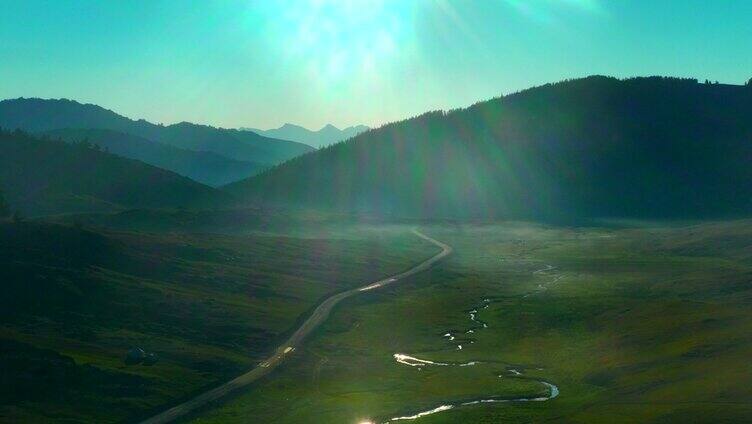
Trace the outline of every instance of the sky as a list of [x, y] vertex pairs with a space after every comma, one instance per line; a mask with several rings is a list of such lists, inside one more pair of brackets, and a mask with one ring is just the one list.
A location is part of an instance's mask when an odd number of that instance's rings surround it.
[[22, 97], [67, 98], [100, 105], [132, 118], [167, 124], [185, 121], [228, 127], [274, 128], [290, 121], [316, 130], [329, 122], [340, 127], [358, 124], [377, 126], [432, 110], [455, 108], [544, 83], [596, 74], [618, 76], [671, 75], [740, 84], [752, 77], [752, 0], [381, 0], [139, 0], [117, 1], [60, 0], [0, 0], [0, 99]]

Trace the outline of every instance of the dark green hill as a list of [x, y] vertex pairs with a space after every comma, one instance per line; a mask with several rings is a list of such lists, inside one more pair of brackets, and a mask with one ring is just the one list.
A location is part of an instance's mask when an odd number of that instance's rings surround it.
[[69, 100], [24, 99], [24, 98], [0, 101], [0, 127], [12, 130], [18, 128], [31, 132], [40, 132], [70, 128], [103, 129], [116, 131], [189, 150], [213, 152], [231, 159], [268, 165], [276, 164], [315, 149], [304, 144], [264, 137], [252, 132], [217, 128], [185, 122], [167, 126], [153, 124], [144, 120], [133, 121], [114, 112], [92, 104], [83, 104]]
[[230, 196], [217, 190], [171, 172], [134, 160], [124, 158], [107, 153], [85, 144], [70, 144], [35, 138], [19, 131], [11, 133], [0, 131], [0, 186], [12, 208], [25, 214], [38, 215], [80, 212], [116, 211], [121, 209], [146, 207], [157, 208], [210, 207], [225, 205], [230, 202]]
[[[311, 227], [317, 236], [276, 235], [97, 232], [85, 228], [30, 221], [13, 224], [0, 219], [0, 407], [0, 423], [110, 423], [137, 422], [185, 398], [192, 397], [255, 366], [284, 341], [299, 321], [323, 298], [366, 281], [373, 281], [407, 268], [417, 258], [432, 256], [433, 249], [405, 231], [353, 231], [345, 238]], [[160, 361], [152, 366], [124, 364], [125, 353], [135, 346], [156, 354]]]
[[576, 219], [587, 217], [696, 217], [745, 215], [752, 212], [752, 93], [751, 87], [698, 83], [694, 80], [654, 77], [623, 80], [606, 77], [591, 77], [538, 87], [449, 112], [433, 112], [367, 132], [351, 140], [293, 160], [253, 178], [226, 186], [227, 190], [250, 203], [272, 203], [347, 212], [364, 212], [395, 216], [435, 218], [501, 218]]
[[62, 129], [49, 131], [44, 133], [54, 139], [59, 138], [68, 142], [77, 142], [85, 140], [98, 145], [109, 152], [125, 157], [139, 160], [152, 165], [172, 171], [211, 186], [219, 186], [243, 179], [255, 174], [264, 169], [266, 165], [244, 161], [233, 160], [212, 152], [196, 151], [178, 148], [173, 146], [152, 141], [136, 136], [111, 130], [93, 129]]

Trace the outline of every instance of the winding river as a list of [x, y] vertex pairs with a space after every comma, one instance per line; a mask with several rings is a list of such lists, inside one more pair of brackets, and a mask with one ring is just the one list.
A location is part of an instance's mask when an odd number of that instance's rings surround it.
[[[526, 376], [522, 371], [508, 367], [504, 374], [498, 376], [501, 377], [525, 379], [531, 381], [536, 381], [548, 389], [548, 396], [505, 398], [501, 395], [475, 399], [452, 403], [443, 403], [427, 410], [415, 412], [408, 415], [395, 416], [387, 419], [384, 423], [414, 420], [427, 416], [463, 407], [468, 407], [483, 404], [529, 402], [543, 402], [556, 398], [559, 394], [559, 388], [551, 382]], [[470, 323], [469, 327], [462, 331], [456, 332], [447, 332], [441, 336], [457, 350], [463, 350], [463, 346], [476, 343], [470, 335], [488, 328], [488, 324], [478, 318], [479, 311], [489, 308], [492, 303], [491, 299], [486, 298], [477, 306], [467, 311]], [[469, 367], [485, 364], [481, 361], [455, 362], [440, 362], [396, 352], [393, 357], [397, 364], [421, 369], [425, 367]], [[550, 265], [545, 265], [544, 267], [533, 271], [533, 275], [550, 277], [548, 281], [540, 284], [533, 290], [523, 295], [524, 298], [544, 291], [561, 280], [562, 275], [554, 272], [556, 268]]]

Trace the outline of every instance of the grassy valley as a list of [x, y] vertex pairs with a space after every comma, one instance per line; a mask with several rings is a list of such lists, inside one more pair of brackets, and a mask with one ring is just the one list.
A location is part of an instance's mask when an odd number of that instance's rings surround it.
[[752, 1], [462, 0], [131, 1], [25, 0], [1, 3], [0, 26], [0, 423], [207, 424], [495, 424], [499, 423], [752, 424], [752, 150]]
[[[749, 309], [752, 292], [752, 235], [748, 221], [693, 224], [592, 228], [562, 228], [518, 223], [425, 227], [427, 233], [454, 246], [454, 255], [427, 273], [415, 277], [412, 282], [351, 299], [339, 308], [308, 345], [279, 373], [222, 406], [193, 419], [199, 423], [240, 422], [250, 415], [261, 421], [286, 423], [377, 422], [479, 399], [510, 399], [551, 396], [551, 389], [540, 382], [555, 384], [559, 396], [547, 401], [473, 404], [417, 418], [416, 423], [493, 422], [744, 422], [752, 413], [752, 405], [746, 401], [750, 376], [746, 363], [752, 349]], [[446, 364], [472, 364], [467, 366], [407, 365], [395, 361], [395, 353]]]
[[[699, 83], [690, 79], [591, 77], [542, 86], [451, 112], [434, 112], [373, 130], [319, 151], [269, 140], [251, 132], [184, 123], [164, 126], [128, 119], [98, 107], [69, 101], [19, 100], [0, 102], [0, 126], [9, 123], [40, 133], [0, 132], [0, 187], [14, 218], [0, 221], [0, 384], [0, 422], [135, 422], [179, 410], [181, 420], [205, 423], [246, 422], [305, 423], [466, 422], [745, 422], [752, 414], [748, 396], [752, 287], [752, 223], [738, 218], [752, 213], [750, 177], [752, 92], [749, 87]], [[416, 274], [402, 274], [447, 248], [408, 231], [416, 227], [454, 249], [450, 256]], [[255, 177], [214, 188], [172, 171], [219, 185], [253, 169], [277, 163]], [[223, 394], [195, 408], [183, 407], [215, 389]], [[241, 391], [235, 377], [254, 374]]]
[[[0, 266], [3, 270], [1, 292], [0, 357], [3, 393], [0, 405], [0, 422], [120, 422], [142, 418], [170, 404], [197, 393], [251, 368], [269, 353], [324, 296], [406, 269], [417, 259], [432, 255], [436, 249], [402, 230], [317, 229], [293, 234], [220, 235], [216, 234], [94, 231], [75, 226], [31, 222], [11, 223], [0, 223]], [[125, 365], [126, 352], [135, 347], [159, 356], [155, 365]]]

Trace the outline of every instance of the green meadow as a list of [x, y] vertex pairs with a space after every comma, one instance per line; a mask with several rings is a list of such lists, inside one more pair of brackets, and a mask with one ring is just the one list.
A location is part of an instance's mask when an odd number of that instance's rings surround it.
[[[744, 422], [752, 419], [750, 356], [752, 352], [752, 224], [748, 220], [711, 223], [616, 225], [593, 228], [563, 228], [519, 223], [453, 226], [423, 226], [423, 232], [454, 247], [454, 254], [433, 268], [402, 283], [346, 300], [336, 308], [329, 320], [282, 366], [250, 388], [192, 418], [196, 423], [252, 422], [307, 423], [349, 423], [384, 422], [396, 417], [412, 416], [445, 405], [457, 405], [483, 399], [507, 400], [550, 397], [551, 389], [542, 380], [558, 387], [559, 396], [548, 400], [472, 404], [417, 418], [416, 423], [579, 422]], [[407, 366], [394, 360], [397, 353], [448, 365]]]
[[[318, 302], [334, 293], [410, 268], [415, 260], [429, 257], [438, 249], [402, 230], [338, 230], [316, 229], [284, 233], [226, 234], [92, 230], [80, 226], [27, 222], [0, 222], [0, 267], [3, 281], [0, 291], [0, 422], [134, 422], [215, 386], [255, 366], [275, 349]], [[127, 350], [137, 347], [157, 355], [160, 360], [152, 366], [124, 364]]]

